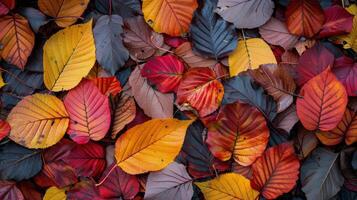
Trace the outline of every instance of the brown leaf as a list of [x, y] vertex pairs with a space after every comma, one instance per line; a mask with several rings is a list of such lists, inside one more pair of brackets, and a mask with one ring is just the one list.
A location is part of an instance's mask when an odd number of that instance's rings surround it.
[[142, 16], [136, 16], [138, 17], [129, 18], [125, 19], [124, 24], [124, 29], [123, 40], [125, 45], [128, 49], [130, 54], [133, 59], [138, 60], [144, 60], [154, 55], [157, 49], [163, 46], [164, 40], [162, 35], [151, 30], [144, 20]]
[[301, 160], [305, 158], [316, 148], [318, 144], [318, 140], [313, 131], [309, 131], [305, 129], [302, 127], [300, 127], [298, 131], [298, 134], [294, 141], [294, 145], [296, 149], [297, 149], [299, 153], [298, 154], [299, 159]]
[[212, 59], [206, 58], [200, 56], [195, 54], [192, 50], [192, 47], [190, 42], [186, 42], [182, 44], [177, 48], [175, 49], [174, 53], [179, 57], [184, 60], [184, 62], [190, 66], [191, 67], [213, 67], [217, 62], [217, 61]]
[[277, 102], [278, 107], [277, 111], [282, 112], [292, 104], [293, 98], [292, 94], [295, 92], [296, 86], [294, 81], [288, 72], [283, 68], [273, 64], [267, 64], [265, 65], [261, 65], [258, 69], [249, 71], [254, 80], [261, 84], [264, 89], [267, 90], [268, 94], [272, 96]]
[[288, 134], [289, 133], [295, 124], [299, 121], [298, 117], [296, 113], [296, 106], [293, 104], [285, 110], [277, 115], [277, 116], [273, 121], [274, 126], [277, 128], [285, 130]]
[[111, 136], [114, 140], [115, 139], [118, 133], [124, 128], [126, 124], [130, 123], [135, 117], [136, 113], [136, 107], [135, 102], [133, 98], [129, 96], [124, 94], [119, 97], [119, 96], [114, 99], [114, 105], [112, 108], [113, 116], [113, 120]]

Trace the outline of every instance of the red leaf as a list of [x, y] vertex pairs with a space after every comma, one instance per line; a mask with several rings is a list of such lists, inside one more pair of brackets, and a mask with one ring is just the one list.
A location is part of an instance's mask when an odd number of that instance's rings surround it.
[[277, 146], [272, 147], [266, 150], [264, 154], [252, 165], [253, 174], [253, 178], [251, 180], [251, 185], [254, 189], [259, 190], [264, 197], [268, 199], [274, 199], [281, 195], [290, 191], [295, 185], [298, 178], [300, 164], [298, 159], [294, 153], [294, 149], [292, 145], [288, 143], [284, 143]]
[[68, 113], [70, 118], [70, 122], [69, 127], [67, 132], [74, 141], [80, 144], [87, 143], [91, 139], [96, 141], [101, 140], [105, 136], [109, 129], [111, 121], [109, 102], [107, 96], [103, 95], [99, 90], [91, 81], [87, 80], [83, 80], [77, 87], [68, 92], [68, 93], [64, 100], [64, 104]]
[[0, 0], [0, 16], [5, 15], [12, 9], [15, 7], [15, 0]]
[[90, 80], [98, 87], [102, 94], [103, 94], [107, 96], [113, 95], [114, 96], [118, 94], [122, 89], [119, 81], [113, 76], [109, 77], [100, 77], [92, 79]]
[[90, 180], [85, 180], [78, 183], [68, 191], [67, 192], [67, 200], [104, 200], [104, 198], [100, 197], [97, 189], [94, 182]]
[[5, 121], [0, 119], [0, 141], [7, 136], [8, 136], [9, 133], [11, 129], [10, 124], [9, 126], [8, 122]]
[[347, 94], [343, 86], [331, 71], [329, 67], [327, 69], [307, 82], [301, 89], [300, 94], [303, 98], [298, 98], [296, 103], [297, 107], [297, 114], [300, 120], [304, 127], [308, 130], [315, 130], [328, 131], [336, 127], [341, 120], [345, 111], [348, 99]]
[[323, 71], [328, 67], [332, 67], [334, 62], [334, 56], [329, 50], [325, 48], [322, 44], [319, 43], [307, 50], [303, 53], [299, 60], [299, 63], [297, 67], [298, 81], [297, 81], [300, 86], [304, 84], [309, 80], [319, 74]]
[[206, 116], [212, 113], [220, 106], [224, 93], [224, 89], [222, 83], [218, 81], [216, 76], [213, 70], [207, 67], [203, 67], [201, 68], [192, 68], [187, 71], [184, 76], [179, 86], [177, 93], [177, 98], [176, 102], [180, 105], [186, 109], [193, 109], [198, 112], [200, 117]]
[[352, 15], [343, 8], [340, 6], [336, 5], [326, 8], [324, 11], [325, 16], [326, 20], [325, 24], [322, 26], [321, 30], [318, 35], [320, 38], [341, 35], [351, 32], [353, 25], [353, 18], [354, 16]]
[[76, 144], [71, 141], [63, 138], [60, 142], [44, 151], [43, 156], [42, 155], [44, 162], [43, 167], [41, 171], [35, 178], [35, 182], [42, 187], [46, 187], [55, 186], [61, 188], [75, 183], [78, 181], [75, 173], [75, 169], [74, 169], [65, 162], [65, 158], [70, 154], [72, 149]]
[[23, 195], [20, 190], [16, 187], [16, 182], [0, 180], [0, 199], [5, 200], [25, 200]]
[[185, 68], [183, 63], [173, 55], [164, 55], [166, 56], [155, 57], [147, 62], [141, 70], [141, 75], [147, 79], [150, 85], [154, 85], [157, 90], [163, 93], [176, 92], [178, 86], [180, 82]]
[[312, 37], [319, 31], [323, 24], [325, 19], [323, 11], [318, 0], [291, 0], [288, 5], [285, 13], [287, 26], [290, 33], [301, 36]]
[[341, 81], [345, 88], [349, 96], [357, 96], [357, 64], [353, 63], [353, 59], [350, 58], [345, 56], [343, 56], [336, 59], [334, 68], [332, 70], [334, 74], [335, 74], [339, 81]]
[[133, 199], [139, 191], [139, 182], [136, 176], [128, 174], [121, 169], [120, 169], [115, 163], [111, 165], [107, 167], [107, 168], [104, 172], [99, 182], [101, 183], [98, 188], [100, 196], [104, 198], [117, 198], [122, 197], [125, 199]]
[[19, 188], [23, 195], [25, 199], [26, 200], [42, 200], [42, 198], [41, 194], [38, 189], [39, 188], [36, 188], [35, 184], [29, 181], [23, 181], [17, 184], [18, 189]]
[[238, 103], [224, 105], [221, 109], [216, 122], [212, 125], [216, 131], [209, 131], [206, 142], [207, 142], [209, 148], [213, 155], [223, 161], [227, 161], [232, 157], [239, 164], [245, 166], [251, 165], [257, 158], [261, 156], [265, 149], [268, 142], [269, 132], [264, 116], [256, 108], [249, 105], [237, 102]]
[[106, 164], [105, 153], [105, 149], [100, 145], [93, 142], [91, 142], [82, 145], [76, 144], [74, 148], [72, 148], [70, 154], [67, 155], [64, 159], [65, 162], [74, 169], [77, 176], [78, 177], [98, 177], [101, 175], [105, 168]]
[[183, 37], [175, 37], [167, 35], [164, 35], [164, 42], [168, 45], [174, 48], [176, 48], [185, 42], [187, 42], [187, 40], [182, 38]]

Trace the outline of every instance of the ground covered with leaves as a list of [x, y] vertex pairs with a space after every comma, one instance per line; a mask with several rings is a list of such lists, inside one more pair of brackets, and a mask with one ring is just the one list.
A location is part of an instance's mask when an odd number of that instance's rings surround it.
[[1, 102], [0, 135], [0, 200], [141, 200], [215, 200], [228, 199], [251, 200], [277, 199], [296, 200], [357, 200], [357, 63], [357, 6], [354, 0], [18, 0], [0, 0], [0, 98]]

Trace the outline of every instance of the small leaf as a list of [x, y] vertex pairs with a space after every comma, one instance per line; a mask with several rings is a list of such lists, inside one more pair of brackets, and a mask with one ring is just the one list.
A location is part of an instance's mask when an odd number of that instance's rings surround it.
[[51, 36], [46, 42], [44, 46], [44, 54], [43, 58], [44, 70], [44, 81], [45, 85], [49, 90], [57, 92], [58, 91], [69, 90], [78, 85], [82, 78], [86, 76], [95, 63], [95, 48], [92, 30], [92, 21], [82, 24], [74, 25], [60, 31]]
[[349, 96], [357, 96], [357, 79], [355, 78], [357, 75], [357, 64], [354, 64], [354, 60], [346, 56], [341, 57], [336, 59], [334, 64], [334, 68], [332, 68], [333, 73], [335, 74], [339, 81], [341, 81], [345, 88]]
[[252, 166], [253, 173], [253, 177], [251, 181], [252, 188], [256, 189], [261, 192], [262, 196], [268, 199], [274, 199], [285, 193], [289, 192], [295, 185], [298, 178], [300, 164], [298, 159], [294, 153], [294, 149], [292, 145], [288, 143], [284, 143], [277, 146], [269, 148], [265, 152]]
[[[9, 181], [5, 181], [1, 180], [0, 183], [0, 198], [6, 200], [10, 200], [14, 199], [19, 200], [25, 200], [25, 199], [22, 193], [16, 185], [16, 182]], [[1, 3], [0, 1], [0, 5], [1, 7]]]
[[8, 116], [7, 120], [12, 129], [9, 135], [9, 138], [17, 143], [29, 148], [46, 148], [55, 144], [62, 139], [67, 129], [69, 122], [69, 117], [64, 105], [61, 100], [54, 96], [43, 94], [36, 94], [26, 97], [22, 100], [13, 108]]
[[230, 76], [232, 77], [237, 75], [241, 72], [245, 71], [249, 69], [254, 69], [258, 68], [262, 64], [275, 64], [277, 63], [274, 55], [272, 51], [268, 45], [262, 39], [258, 38], [253, 38], [251, 39], [243, 39], [238, 42], [238, 47], [230, 54], [228, 59], [229, 65]]
[[250, 185], [250, 181], [243, 176], [238, 174], [232, 173], [228, 173], [219, 176], [212, 180], [200, 183], [195, 181], [195, 183], [201, 190], [204, 195], [205, 199], [209, 200], [224, 199], [235, 199], [254, 200], [258, 198], [259, 192], [253, 189]]
[[142, 7], [142, 11], [144, 15], [145, 21], [152, 27], [155, 32], [161, 33], [165, 33], [172, 36], [180, 36], [184, 34], [189, 30], [189, 26], [192, 18], [193, 13], [198, 5], [196, 0], [180, 0], [176, 1], [158, 0], [143, 0]]
[[11, 128], [9, 124], [7, 124], [9, 123], [5, 121], [0, 119], [0, 141], [7, 136], [8, 136], [8, 135], [10, 132]]
[[153, 119], [130, 129], [117, 140], [115, 146], [115, 156], [117, 161], [117, 165], [123, 169], [126, 172], [130, 174], [138, 174], [147, 172], [160, 170], [166, 167], [178, 154], [182, 146], [187, 127], [193, 122], [189, 120], [183, 121], [173, 119]]
[[184, 165], [176, 163], [177, 162], [173, 162], [162, 170], [157, 172], [151, 172], [148, 177], [146, 185], [146, 189], [144, 198], [150, 200], [154, 200], [153, 199], [157, 200], [162, 199], [160, 200], [171, 199], [191, 199], [193, 195], [192, 178], [188, 174]]
[[298, 98], [296, 103], [297, 107], [297, 114], [303, 125], [307, 130], [316, 130], [327, 131], [331, 130], [336, 127], [341, 120], [345, 111], [348, 99], [346, 91], [343, 86], [331, 72], [330, 68], [327, 69], [307, 82], [301, 89], [300, 94], [303, 98]]
[[217, 78], [215, 72], [209, 68], [205, 67], [206, 68], [192, 68], [187, 71], [184, 75], [178, 89], [176, 102], [180, 105], [184, 107], [189, 109], [193, 109], [198, 112], [201, 117], [207, 116], [217, 110], [221, 103], [224, 93], [223, 85], [221, 83]]
[[65, 191], [64, 189], [60, 189], [56, 187], [52, 186], [54, 187], [51, 187], [47, 189], [45, 194], [43, 198], [43, 200], [66, 200], [67, 195], [66, 197]]
[[133, 121], [136, 115], [136, 107], [135, 103], [134, 98], [131, 97], [127, 95], [123, 95], [116, 97], [115, 97], [114, 101], [113, 99], [115, 105], [113, 106], [112, 107], [113, 116], [112, 117], [112, 129], [111, 136], [114, 140], [115, 139], [118, 133], [128, 124], [132, 121]]

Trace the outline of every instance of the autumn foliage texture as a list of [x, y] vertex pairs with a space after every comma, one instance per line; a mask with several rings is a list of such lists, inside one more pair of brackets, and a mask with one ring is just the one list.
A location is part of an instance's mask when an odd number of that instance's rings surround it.
[[0, 200], [141, 200], [229, 200], [287, 199], [302, 200], [357, 200], [357, 62], [357, 6], [355, 0], [73, 0], [0, 0], [0, 99], [1, 103], [0, 134]]

